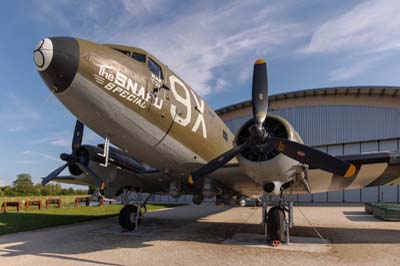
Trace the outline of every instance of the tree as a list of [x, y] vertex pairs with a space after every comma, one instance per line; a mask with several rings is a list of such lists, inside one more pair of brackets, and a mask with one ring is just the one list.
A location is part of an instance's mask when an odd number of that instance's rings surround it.
[[71, 195], [75, 195], [76, 194], [74, 189], [71, 187], [69, 187], [68, 190], [68, 194]]
[[34, 185], [32, 181], [32, 177], [28, 174], [24, 173], [18, 175], [16, 180], [13, 182], [13, 186], [14, 186], [17, 193], [17, 194], [24, 195], [29, 195], [34, 194], [34, 189], [35, 191]]
[[43, 185], [40, 191], [40, 194], [43, 196], [47, 196], [51, 194], [51, 190], [49, 186], [47, 185], [44, 186]]
[[98, 187], [93, 185], [89, 185], [88, 188], [88, 194], [93, 194], [98, 188]]

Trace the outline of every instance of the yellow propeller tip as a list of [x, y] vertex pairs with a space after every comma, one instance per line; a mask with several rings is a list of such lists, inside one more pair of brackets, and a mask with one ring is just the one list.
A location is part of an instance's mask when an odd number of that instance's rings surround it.
[[103, 181], [100, 186], [100, 190], [104, 190], [105, 188], [105, 184]]
[[188, 179], [188, 183], [190, 184], [194, 184], [194, 182], [191, 174]]
[[259, 59], [257, 60], [256, 60], [255, 64], [265, 64], [266, 62], [267, 61], [263, 59]]
[[344, 177], [348, 178], [353, 176], [354, 175], [356, 171], [356, 167], [352, 164], [351, 163], [344, 176]]

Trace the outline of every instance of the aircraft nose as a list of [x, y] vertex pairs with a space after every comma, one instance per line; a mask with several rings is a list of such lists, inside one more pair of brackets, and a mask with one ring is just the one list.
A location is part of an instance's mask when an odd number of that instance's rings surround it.
[[71, 84], [77, 72], [79, 65], [79, 46], [78, 42], [75, 38], [67, 37], [53, 37], [51, 38], [45, 38], [40, 41], [33, 52], [33, 58], [35, 66], [44, 81], [51, 91], [58, 93], [65, 91]]

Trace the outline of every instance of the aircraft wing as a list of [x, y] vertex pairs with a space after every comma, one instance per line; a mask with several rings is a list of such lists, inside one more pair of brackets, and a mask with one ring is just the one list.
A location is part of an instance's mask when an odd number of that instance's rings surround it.
[[309, 182], [313, 193], [318, 192], [335, 191], [347, 189], [353, 189], [376, 186], [400, 184], [400, 152], [395, 151], [393, 152], [378, 152], [348, 155], [337, 156], [337, 158], [353, 163], [356, 167], [357, 170], [353, 177], [345, 178], [317, 169], [309, 169]]
[[262, 192], [262, 186], [254, 181], [254, 180], [245, 174], [240, 167], [238, 163], [228, 164], [209, 175], [219, 183], [226, 187], [231, 189], [242, 194], [250, 197], [253, 196], [258, 197]]
[[85, 182], [70, 175], [66, 175], [68, 176], [59, 176], [56, 178], [51, 181], [53, 181], [61, 183], [77, 185], [80, 185], [87, 186], [91, 184]]
[[[349, 178], [340, 177], [319, 169], [309, 169], [309, 181], [312, 193], [343, 190], [348, 189], [354, 189], [373, 186], [390, 185], [400, 184], [400, 152], [396, 151], [392, 152], [379, 152], [348, 155], [337, 156], [337, 158], [353, 163], [357, 169], [356, 173], [353, 177]], [[262, 191], [262, 187], [245, 174], [243, 172], [237, 163], [235, 164], [229, 164], [219, 169], [210, 175], [216, 181], [233, 190], [248, 196], [259, 195]], [[294, 192], [299, 194], [308, 193], [305, 189], [303, 185], [296, 185]]]
[[[373, 186], [400, 184], [400, 152], [376, 152], [351, 155], [336, 156], [338, 158], [353, 163], [357, 169], [356, 173], [353, 177], [349, 178], [340, 177], [319, 169], [309, 169], [309, 181], [312, 193], [343, 190], [348, 189], [354, 189]], [[228, 164], [212, 173], [210, 177], [223, 186], [247, 196], [259, 196], [262, 192], [262, 187], [251, 178], [244, 173], [237, 163]], [[156, 170], [143, 170], [139, 172], [126, 172], [122, 180], [134, 180], [142, 185], [144, 192], [157, 193], [168, 193], [170, 179], [165, 179], [162, 173]], [[79, 185], [89, 185], [89, 184], [72, 176], [60, 176], [55, 179], [56, 182]], [[294, 193], [308, 193], [302, 185], [297, 184], [294, 189]], [[184, 190], [191, 191], [194, 187], [189, 186]]]

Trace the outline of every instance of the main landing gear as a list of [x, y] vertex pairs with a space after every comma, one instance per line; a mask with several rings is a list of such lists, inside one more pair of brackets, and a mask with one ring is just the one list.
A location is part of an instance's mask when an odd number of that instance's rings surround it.
[[[152, 194], [149, 194], [146, 198], [142, 193], [141, 189], [134, 188], [134, 191], [125, 189], [121, 200], [124, 205], [119, 214], [118, 220], [120, 225], [124, 230], [131, 231], [138, 231], [139, 224], [142, 222], [143, 216], [147, 211], [146, 205]], [[133, 199], [130, 198], [132, 194]]]
[[[286, 201], [281, 197], [277, 204], [271, 201], [267, 195], [262, 196], [262, 222], [264, 226], [264, 231], [266, 243], [275, 246], [285, 242], [288, 244], [290, 243], [289, 229], [293, 227], [293, 201]], [[271, 206], [268, 211], [268, 205], [272, 205]]]

